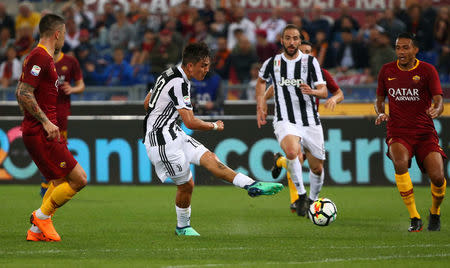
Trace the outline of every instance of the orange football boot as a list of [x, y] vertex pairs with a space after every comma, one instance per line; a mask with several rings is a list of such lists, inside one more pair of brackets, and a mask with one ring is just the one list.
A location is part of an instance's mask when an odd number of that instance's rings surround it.
[[39, 219], [36, 215], [34, 210], [30, 218], [30, 223], [34, 224], [41, 230], [45, 237], [51, 240], [56, 241], [60, 241], [61, 239], [59, 235], [56, 231], [53, 225], [51, 218], [44, 220]]
[[35, 233], [30, 230], [28, 230], [26, 240], [29, 241], [51, 241], [47, 239], [42, 232], [40, 233]]

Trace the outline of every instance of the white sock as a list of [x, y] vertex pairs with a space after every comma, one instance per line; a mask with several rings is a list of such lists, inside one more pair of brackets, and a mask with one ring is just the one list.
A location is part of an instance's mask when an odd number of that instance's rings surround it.
[[234, 185], [239, 187], [242, 188], [255, 182], [254, 180], [247, 176], [241, 173], [236, 173], [238, 174], [234, 177], [233, 182]]
[[32, 224], [32, 227], [31, 225], [30, 230], [34, 233], [41, 233], [41, 231], [36, 225]]
[[300, 162], [297, 157], [296, 159], [291, 160], [287, 159], [287, 168], [296, 187], [299, 195], [302, 195], [306, 193], [306, 190], [303, 183], [302, 174], [302, 168]]
[[188, 208], [180, 208], [177, 206], [176, 205], [177, 223], [177, 227], [182, 228], [190, 225], [191, 207], [190, 205]]
[[42, 220], [45, 220], [51, 217], [49, 215], [45, 215], [41, 210], [40, 207], [37, 211], [36, 209], [36, 214], [34, 215], [38, 216], [36, 217]]
[[310, 193], [309, 198], [314, 201], [318, 199], [318, 196], [321, 190], [324, 180], [324, 170], [322, 169], [321, 175], [317, 175], [315, 174], [310, 171], [309, 175], [310, 183]]

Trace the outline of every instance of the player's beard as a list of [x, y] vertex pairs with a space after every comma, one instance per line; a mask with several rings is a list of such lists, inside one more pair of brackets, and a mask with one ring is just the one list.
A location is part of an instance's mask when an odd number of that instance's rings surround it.
[[[296, 49], [295, 46], [289, 47], [289, 48], [287, 47], [283, 44], [282, 44], [284, 51], [288, 56], [293, 57], [298, 51], [298, 46]], [[290, 48], [294, 48], [294, 50], [291, 54], [288, 49]]]

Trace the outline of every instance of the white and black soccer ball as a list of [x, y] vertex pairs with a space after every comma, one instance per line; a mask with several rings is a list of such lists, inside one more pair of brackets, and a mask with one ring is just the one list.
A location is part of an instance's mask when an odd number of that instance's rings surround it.
[[326, 198], [319, 198], [319, 199], [313, 202], [310, 206], [308, 210], [308, 216], [312, 222], [316, 225], [321, 226], [327, 226], [334, 221], [335, 221], [337, 214], [337, 210], [336, 206], [330, 199]]

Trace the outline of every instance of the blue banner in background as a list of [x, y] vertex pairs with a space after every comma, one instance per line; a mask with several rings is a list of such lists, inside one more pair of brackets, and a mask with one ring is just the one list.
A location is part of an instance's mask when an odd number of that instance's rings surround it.
[[[125, 120], [104, 119], [98, 120], [70, 120], [68, 146], [77, 160], [83, 167], [88, 175], [89, 184], [161, 184], [153, 170], [142, 141], [142, 121], [137, 119]], [[385, 126], [374, 126], [374, 118], [335, 118], [333, 119], [322, 119], [327, 157], [325, 164], [325, 184], [332, 185], [391, 185], [395, 183], [393, 163], [386, 157]], [[226, 130], [222, 132], [204, 131], [188, 132], [212, 151], [227, 165], [237, 171], [262, 181], [282, 181], [286, 175], [284, 170], [278, 179], [272, 179], [270, 171], [273, 153], [282, 151], [274, 136], [271, 123], [258, 130], [255, 119], [224, 120]], [[19, 120], [0, 120], [0, 183], [39, 183], [40, 173], [28, 155], [22, 141]], [[449, 153], [450, 118], [440, 118], [435, 121], [436, 129], [441, 139], [441, 145], [445, 152]], [[197, 184], [224, 184], [221, 180], [214, 178], [207, 170], [191, 165]], [[414, 183], [428, 185], [428, 178], [421, 173], [414, 159], [410, 171]], [[444, 170], [447, 179], [450, 172], [450, 162], [445, 159]], [[309, 176], [306, 162], [304, 168], [304, 180], [308, 184]]]

